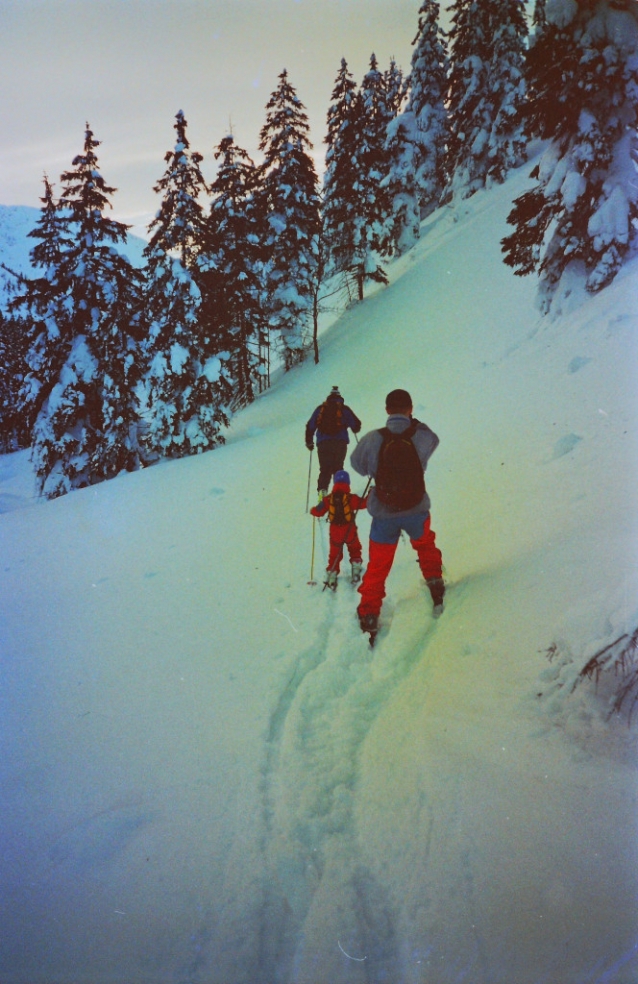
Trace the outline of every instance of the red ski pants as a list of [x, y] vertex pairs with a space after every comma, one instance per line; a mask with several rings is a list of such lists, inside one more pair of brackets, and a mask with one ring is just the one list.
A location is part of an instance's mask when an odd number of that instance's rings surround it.
[[[385, 583], [392, 566], [398, 542], [398, 533], [397, 541], [388, 543], [377, 542], [371, 538], [369, 544], [369, 561], [360, 586], [361, 601], [357, 610], [359, 615], [379, 615], [385, 594]], [[410, 538], [410, 543], [417, 553], [417, 559], [422, 573], [425, 579], [442, 577], [442, 555], [435, 542], [435, 534], [432, 528], [429, 514], [424, 522], [422, 534], [416, 539]]]
[[330, 529], [330, 549], [327, 570], [339, 573], [341, 560], [343, 556], [345, 546], [347, 546], [351, 562], [362, 562], [362, 546], [358, 536], [356, 525], [353, 523], [349, 525], [339, 525], [331, 524]]

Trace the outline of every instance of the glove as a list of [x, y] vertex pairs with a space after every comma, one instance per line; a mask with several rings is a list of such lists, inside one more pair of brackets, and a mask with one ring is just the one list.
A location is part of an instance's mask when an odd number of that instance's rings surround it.
[[314, 445], [313, 441], [307, 441], [306, 444], [306, 448], [310, 451], [312, 451], [314, 447]]

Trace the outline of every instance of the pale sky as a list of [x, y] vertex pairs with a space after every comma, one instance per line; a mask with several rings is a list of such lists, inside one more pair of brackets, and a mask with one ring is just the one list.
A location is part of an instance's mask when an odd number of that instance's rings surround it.
[[265, 106], [283, 67], [308, 113], [318, 170], [323, 158], [327, 105], [343, 55], [358, 84], [367, 70], [373, 50], [384, 70], [393, 55], [405, 74], [409, 71], [421, 0], [0, 0], [0, 83], [1, 87], [0, 204], [39, 206], [44, 171], [57, 186], [60, 174], [82, 149], [86, 121], [102, 144], [98, 149], [99, 167], [107, 182], [119, 189], [112, 199], [115, 217], [132, 224], [140, 235], [160, 203], [152, 188], [164, 169], [164, 154], [175, 145], [174, 116], [181, 108], [187, 117], [190, 146], [204, 155], [203, 172], [210, 182], [216, 173], [213, 150], [232, 125], [236, 140], [257, 160], [259, 131], [265, 119]]

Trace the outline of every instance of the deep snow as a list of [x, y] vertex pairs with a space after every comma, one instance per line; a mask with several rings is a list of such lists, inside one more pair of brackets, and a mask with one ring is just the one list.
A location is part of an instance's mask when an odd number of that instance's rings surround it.
[[[534, 306], [535, 280], [515, 278], [501, 262], [499, 245], [512, 199], [527, 186], [527, 166], [500, 187], [428, 218], [419, 244], [392, 267], [392, 284], [347, 312], [324, 332], [320, 364], [296, 368], [232, 421], [227, 446], [196, 458], [162, 464], [47, 503], [33, 500], [26, 453], [0, 458], [1, 833], [0, 980], [4, 983], [352, 984], [387, 981], [393, 984], [575, 984], [638, 981], [638, 912], [636, 732], [624, 719], [606, 720], [605, 683], [569, 692], [574, 673], [594, 651], [637, 625], [637, 263], [630, 264], [607, 290], [591, 299], [573, 291], [554, 320], [540, 318]], [[377, 646], [371, 653], [353, 617], [358, 595], [343, 579], [336, 596], [309, 585], [312, 522], [304, 512], [309, 459], [302, 440], [305, 421], [335, 383], [368, 429], [382, 425], [384, 394], [398, 385], [412, 391], [416, 411], [442, 438], [426, 476], [450, 588], [445, 613], [435, 622], [408, 543], [399, 544]], [[317, 522], [316, 576], [326, 563], [326, 527]]]

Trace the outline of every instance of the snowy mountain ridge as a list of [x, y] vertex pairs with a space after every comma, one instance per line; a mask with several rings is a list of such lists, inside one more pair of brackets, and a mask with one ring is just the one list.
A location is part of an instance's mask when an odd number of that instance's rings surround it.
[[[28, 206], [14, 206], [0, 205], [0, 306], [5, 305], [2, 297], [13, 280], [7, 273], [6, 267], [13, 272], [32, 277], [33, 273], [29, 255], [36, 242], [28, 236], [35, 226], [41, 214], [39, 209]], [[139, 267], [145, 263], [142, 252], [147, 243], [138, 236], [129, 234], [126, 244], [117, 244], [117, 248], [126, 255], [134, 266]]]
[[[393, 984], [632, 983], [637, 979], [636, 736], [623, 719], [606, 720], [605, 685], [571, 691], [575, 667], [637, 623], [637, 444], [635, 260], [594, 298], [567, 287], [551, 321], [535, 309], [535, 278], [514, 278], [498, 248], [512, 200], [528, 186], [529, 164], [504, 184], [427, 218], [416, 247], [390, 267], [391, 285], [347, 310], [322, 336], [321, 362], [297, 367], [232, 420], [225, 446], [203, 455], [161, 464], [46, 502], [32, 500], [26, 452], [0, 458], [0, 536], [3, 545], [0, 698], [4, 871], [0, 925], [0, 976], [4, 982], [191, 982], [195, 984], [354, 984], [392, 980]], [[310, 586], [313, 524], [304, 511], [310, 462], [302, 437], [305, 421], [335, 383], [368, 429], [384, 425], [384, 394], [400, 385], [412, 393], [416, 412], [442, 439], [425, 475], [449, 588], [445, 614], [435, 623], [408, 543], [399, 543], [376, 647], [371, 653], [353, 615], [358, 597], [344, 577], [335, 596], [320, 589], [327, 548], [325, 524], [315, 523], [314, 588]], [[361, 515], [358, 528], [365, 546], [370, 520]]]

